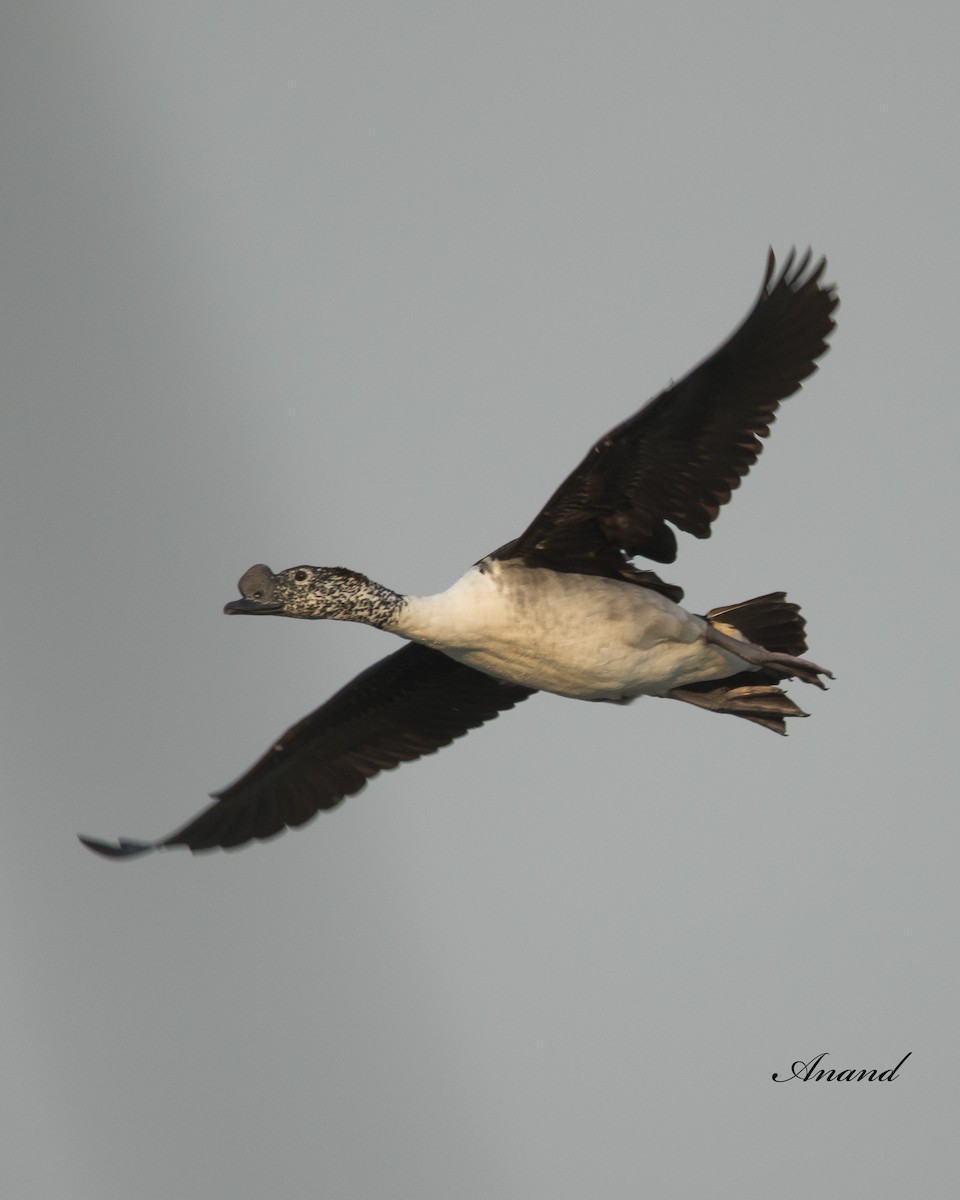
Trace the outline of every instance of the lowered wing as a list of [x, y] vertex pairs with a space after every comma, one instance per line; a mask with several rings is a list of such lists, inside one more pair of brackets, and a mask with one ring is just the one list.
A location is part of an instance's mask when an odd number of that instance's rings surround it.
[[80, 837], [89, 849], [109, 857], [130, 857], [163, 847], [185, 846], [193, 851], [237, 847], [255, 839], [268, 839], [288, 827], [302, 826], [321, 810], [330, 809], [357, 792], [377, 773], [438, 750], [534, 693], [532, 689], [503, 683], [420, 644], [409, 643], [361, 673], [319, 708], [288, 730], [245, 775], [214, 797], [214, 803], [170, 837], [151, 842], [122, 839], [116, 842]]

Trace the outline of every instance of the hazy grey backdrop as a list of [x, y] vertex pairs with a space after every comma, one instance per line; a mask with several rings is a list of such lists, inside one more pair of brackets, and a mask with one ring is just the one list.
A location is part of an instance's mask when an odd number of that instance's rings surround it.
[[[17, 1200], [136, 1200], [336, 1197], [345, 1200], [955, 1195], [957, 1100], [956, 533], [958, 229], [956, 6], [944, 4], [341, 3], [27, 2], [7, 4], [0, 28], [0, 218], [2, 222], [3, 804], [0, 883], [0, 1193]], [[305, 830], [234, 854], [171, 854], [117, 866], [84, 852], [74, 833], [165, 835], [253, 761], [277, 734], [394, 644], [360, 626], [224, 620], [221, 609], [252, 562], [349, 564], [400, 590], [434, 592], [522, 528], [592, 440], [714, 347], [753, 303], [768, 250], [798, 243], [826, 253], [843, 301], [833, 349], [805, 391], [786, 405], [762, 460], [704, 544], [685, 537], [673, 578], [696, 610], [785, 587], [809, 616], [812, 654], [838, 674], [830, 692], [791, 688], [814, 715], [782, 741], [751, 725], [652, 700], [621, 709], [539, 697], [434, 758], [390, 774]], [[894, 1083], [772, 1083], [771, 1075], [824, 1050], [835, 1068], [905, 1065]]]

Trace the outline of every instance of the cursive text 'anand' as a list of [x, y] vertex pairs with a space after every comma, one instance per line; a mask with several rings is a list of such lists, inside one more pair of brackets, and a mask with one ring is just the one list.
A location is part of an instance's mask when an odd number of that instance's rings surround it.
[[802, 1081], [891, 1081], [897, 1078], [897, 1074], [912, 1052], [908, 1052], [895, 1067], [881, 1071], [860, 1069], [829, 1070], [820, 1066], [822, 1060], [828, 1056], [828, 1052], [824, 1052], [807, 1062], [798, 1060], [792, 1064], [790, 1073], [781, 1077], [775, 1072], [771, 1078], [776, 1082], [786, 1082], [796, 1078]]

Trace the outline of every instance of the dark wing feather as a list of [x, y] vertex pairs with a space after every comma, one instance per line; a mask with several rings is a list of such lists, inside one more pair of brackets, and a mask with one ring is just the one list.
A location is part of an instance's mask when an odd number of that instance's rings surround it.
[[595, 444], [581, 464], [565, 480], [525, 532], [494, 555], [568, 571], [631, 577], [625, 557], [641, 555], [658, 562], [673, 562], [676, 556], [676, 538], [666, 522], [701, 539], [710, 536], [710, 525], [759, 454], [781, 400], [795, 392], [816, 367], [834, 323], [832, 314], [838, 302], [834, 287], [820, 284], [826, 260], [811, 267], [809, 251], [797, 262], [792, 251], [775, 280], [775, 258], [771, 250], [759, 299], [742, 324], [716, 352]]
[[502, 683], [420, 644], [410, 643], [364, 671], [319, 708], [289, 729], [243, 777], [212, 798], [216, 802], [176, 833], [154, 843], [121, 839], [115, 844], [82, 837], [81, 841], [94, 851], [112, 857], [128, 857], [162, 847], [185, 846], [194, 851], [240, 846], [254, 839], [267, 839], [287, 828], [303, 825], [320, 810], [333, 808], [380, 771], [434, 752], [533, 694], [533, 689]]

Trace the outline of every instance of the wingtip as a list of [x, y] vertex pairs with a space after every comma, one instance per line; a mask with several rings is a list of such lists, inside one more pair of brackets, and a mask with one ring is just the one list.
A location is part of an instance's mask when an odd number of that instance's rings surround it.
[[813, 249], [809, 245], [799, 256], [796, 247], [791, 247], [783, 259], [778, 272], [776, 255], [773, 246], [769, 246], [763, 290], [768, 294], [783, 285], [795, 292], [802, 287], [815, 287], [826, 293], [836, 293], [836, 284], [823, 284], [822, 279], [827, 267], [826, 257], [822, 255], [814, 261]]
[[155, 843], [146, 842], [132, 839], [121, 838], [114, 842], [110, 842], [78, 835], [79, 841], [92, 852], [107, 858], [132, 858], [151, 852], [157, 848]]

